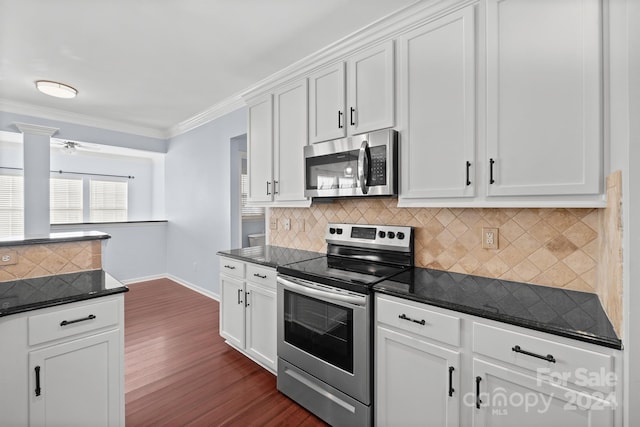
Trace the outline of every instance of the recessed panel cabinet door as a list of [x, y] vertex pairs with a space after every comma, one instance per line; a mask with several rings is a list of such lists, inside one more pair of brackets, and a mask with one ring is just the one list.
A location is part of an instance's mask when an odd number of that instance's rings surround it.
[[378, 325], [376, 340], [376, 422], [377, 426], [409, 426], [454, 427], [459, 426], [460, 394], [459, 380], [460, 376], [460, 354], [456, 352], [393, 331]]
[[244, 283], [224, 276], [220, 276], [220, 288], [221, 292], [220, 299], [220, 335], [231, 343], [240, 348], [244, 348], [245, 340], [245, 318], [244, 303], [245, 299], [244, 288]]
[[248, 200], [252, 202], [271, 202], [273, 195], [272, 163], [273, 129], [273, 116], [272, 98], [270, 94], [262, 100], [253, 104], [248, 107], [248, 175], [249, 183]]
[[399, 41], [400, 57], [400, 72], [403, 127], [400, 150], [402, 154], [402, 185], [400, 197], [404, 199], [450, 197], [473, 197], [475, 192], [475, 110], [475, 85], [476, 79], [474, 5], [424, 25], [400, 37]]
[[276, 292], [248, 283], [246, 284], [247, 312], [246, 349], [249, 354], [269, 367], [274, 371], [277, 369], [276, 364], [277, 359], [276, 348]]
[[394, 47], [393, 40], [355, 55], [348, 60], [348, 78], [349, 104], [346, 113], [346, 118], [350, 131], [353, 135], [394, 126], [395, 114]]
[[581, 427], [612, 427], [614, 423], [614, 412], [611, 404], [601, 392], [582, 392], [525, 375], [504, 367], [473, 359], [474, 395], [471, 399], [465, 397], [465, 404], [473, 406], [473, 427], [538, 427], [542, 426]]
[[29, 353], [30, 426], [119, 426], [121, 420], [120, 407], [125, 408], [121, 405], [120, 368], [120, 332], [115, 330], [108, 332], [35, 351]]
[[304, 171], [303, 148], [307, 145], [308, 137], [308, 90], [307, 79], [280, 90], [274, 94], [274, 193], [274, 200], [279, 201], [297, 201], [306, 200], [304, 193], [304, 186], [305, 182]]
[[488, 195], [530, 195], [597, 194], [602, 191], [602, 53], [601, 2], [597, 0], [532, 1], [528, 0], [489, 0], [487, 14], [487, 135]]
[[309, 141], [313, 143], [345, 137], [346, 133], [345, 98], [345, 66], [344, 61], [316, 72], [309, 77]]

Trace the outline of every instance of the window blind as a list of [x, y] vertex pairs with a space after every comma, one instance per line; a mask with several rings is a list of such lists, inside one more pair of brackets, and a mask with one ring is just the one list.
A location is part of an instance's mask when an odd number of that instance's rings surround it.
[[128, 197], [128, 182], [90, 180], [90, 222], [118, 222], [127, 221]]
[[82, 179], [50, 178], [50, 224], [83, 223], [83, 184]]
[[248, 198], [248, 190], [249, 186], [247, 174], [241, 174], [241, 217], [255, 217], [264, 216], [264, 207], [247, 206]]
[[24, 234], [24, 212], [23, 189], [24, 184], [23, 177], [19, 175], [0, 175], [0, 237], [20, 236]]

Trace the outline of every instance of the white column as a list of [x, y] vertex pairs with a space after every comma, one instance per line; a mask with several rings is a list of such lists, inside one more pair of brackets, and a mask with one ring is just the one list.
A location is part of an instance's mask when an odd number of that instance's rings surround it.
[[47, 237], [50, 233], [50, 139], [59, 129], [23, 123], [14, 123], [23, 135], [24, 198], [24, 238]]

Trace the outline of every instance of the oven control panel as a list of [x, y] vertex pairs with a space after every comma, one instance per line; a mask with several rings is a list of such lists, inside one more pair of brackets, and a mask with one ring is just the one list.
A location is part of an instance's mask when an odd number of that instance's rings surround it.
[[409, 226], [381, 225], [351, 224], [341, 224], [331, 223], [327, 225], [326, 240], [329, 243], [350, 246], [377, 247], [394, 250], [405, 251], [411, 247], [413, 242], [413, 228]]

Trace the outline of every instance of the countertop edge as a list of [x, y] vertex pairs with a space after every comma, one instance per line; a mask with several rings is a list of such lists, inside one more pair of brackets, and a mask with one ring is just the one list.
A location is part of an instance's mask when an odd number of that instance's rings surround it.
[[4, 239], [0, 240], [0, 247], [5, 247], [29, 245], [42, 244], [63, 243], [70, 242], [94, 240], [103, 240], [112, 238], [109, 234], [95, 231], [89, 232], [68, 232], [50, 233], [48, 237], [40, 237], [16, 239]]
[[452, 304], [437, 300], [429, 299], [421, 297], [413, 297], [405, 293], [391, 290], [379, 285], [374, 285], [373, 290], [377, 293], [384, 294], [433, 306], [457, 312], [471, 315], [512, 325], [547, 333], [554, 335], [577, 340], [617, 350], [623, 350], [622, 340], [615, 340], [608, 338], [589, 335], [557, 328], [537, 322], [533, 322], [507, 315], [493, 315], [489, 313], [474, 309], [470, 307]]

